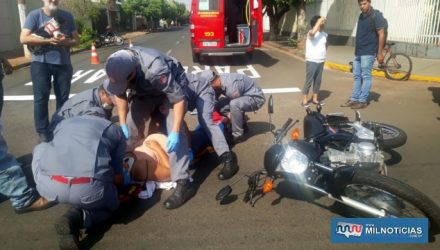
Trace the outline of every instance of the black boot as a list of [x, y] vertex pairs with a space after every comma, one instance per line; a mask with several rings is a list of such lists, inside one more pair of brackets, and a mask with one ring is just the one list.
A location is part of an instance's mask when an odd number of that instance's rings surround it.
[[231, 151], [229, 151], [221, 155], [223, 166], [218, 175], [219, 180], [225, 180], [230, 178], [235, 175], [238, 171], [239, 167], [237, 163], [237, 157], [235, 153]]
[[189, 179], [182, 179], [177, 181], [177, 185], [173, 193], [165, 200], [164, 205], [167, 209], [173, 209], [177, 208], [181, 206], [188, 200], [195, 195], [196, 191], [195, 187], [194, 187], [193, 183], [190, 182]]
[[64, 215], [58, 218], [55, 222], [55, 227], [56, 231], [59, 236], [59, 245], [60, 249], [79, 249], [79, 240], [80, 230], [83, 226], [84, 223], [83, 218], [83, 213], [81, 209], [77, 208], [70, 208]]

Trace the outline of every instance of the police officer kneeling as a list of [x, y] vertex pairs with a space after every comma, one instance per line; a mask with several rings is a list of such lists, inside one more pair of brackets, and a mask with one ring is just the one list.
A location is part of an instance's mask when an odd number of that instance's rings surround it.
[[106, 115], [102, 108], [95, 107], [87, 111], [82, 115], [63, 120], [55, 129], [53, 141], [46, 143], [41, 143], [34, 148], [32, 167], [37, 189], [42, 196], [51, 201], [74, 205], [66, 213], [55, 221], [55, 228], [60, 238], [59, 242], [61, 249], [74, 249], [78, 247], [79, 241], [78, 237], [81, 228], [89, 229], [93, 226], [109, 218], [119, 205], [117, 189], [114, 180], [115, 175], [122, 175], [124, 171], [122, 166], [125, 149], [125, 140], [120, 128], [116, 125], [105, 119]]
[[257, 111], [259, 109], [265, 104], [265, 97], [261, 88], [250, 78], [242, 74], [234, 73], [225, 73], [218, 75], [211, 71], [210, 73], [204, 73], [207, 78], [210, 74], [209, 81], [216, 92], [217, 98], [221, 97], [215, 107], [220, 110], [221, 113], [227, 113], [227, 116], [231, 119], [232, 127], [232, 134], [234, 143], [238, 143], [244, 140], [247, 127], [245, 119], [245, 112]]
[[231, 178], [238, 172], [239, 168], [237, 162], [237, 155], [230, 149], [223, 132], [218, 125], [213, 122], [213, 114], [215, 106], [215, 90], [210, 86], [210, 81], [213, 76], [213, 71], [207, 70], [198, 75], [192, 74], [187, 74], [188, 84], [185, 88], [186, 97], [188, 102], [188, 110], [190, 111], [197, 110], [199, 124], [202, 126], [203, 130], [210, 140], [218, 156], [220, 156], [222, 161], [223, 167], [217, 175], [220, 180], [225, 180]]

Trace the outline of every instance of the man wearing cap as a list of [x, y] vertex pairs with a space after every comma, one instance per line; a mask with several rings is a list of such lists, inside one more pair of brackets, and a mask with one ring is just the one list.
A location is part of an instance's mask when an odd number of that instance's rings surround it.
[[[167, 209], [173, 209], [181, 206], [195, 194], [195, 187], [190, 181], [188, 170], [189, 163], [188, 146], [188, 141], [183, 124], [183, 120], [186, 109], [185, 97], [183, 89], [188, 83], [183, 67], [177, 60], [157, 50], [135, 46], [131, 48], [120, 50], [112, 54], [107, 60], [105, 67], [109, 80], [106, 90], [115, 95], [115, 102], [118, 112], [120, 124], [126, 138], [130, 138], [132, 133], [136, 139], [140, 139], [143, 135], [146, 121], [157, 104], [164, 104], [168, 110], [172, 108], [172, 112], [168, 112], [166, 125], [168, 134], [167, 143], [167, 149], [170, 158], [171, 172], [171, 180], [178, 183], [172, 195], [165, 200], [164, 204]], [[167, 100], [163, 101], [160, 94], [166, 94]], [[158, 102], [151, 98], [151, 96], [157, 97], [156, 100], [162, 100]], [[130, 99], [127, 95], [127, 89], [130, 93]]]
[[229, 105], [228, 116], [231, 120], [232, 126], [232, 134], [234, 142], [237, 143], [244, 140], [245, 126], [246, 122], [244, 116], [245, 112], [256, 111], [264, 105], [265, 101], [265, 97], [260, 87], [250, 78], [242, 74], [234, 73], [223, 73], [225, 74], [215, 75], [211, 80], [211, 85], [216, 92], [217, 99], [222, 98], [217, 104], [217, 109], [223, 109]]
[[192, 74], [187, 74], [189, 84], [185, 88], [185, 90], [188, 102], [188, 110], [191, 111], [195, 109], [197, 110], [199, 124], [200, 124], [211, 142], [218, 156], [222, 159], [223, 167], [217, 176], [221, 180], [229, 179], [238, 171], [237, 158], [236, 154], [231, 151], [223, 133], [219, 126], [214, 123], [213, 119], [213, 115], [215, 104], [215, 92], [213, 88], [211, 88], [210, 83], [216, 76], [214, 72], [207, 69], [198, 75]]
[[49, 201], [71, 204], [73, 207], [55, 221], [55, 228], [60, 238], [60, 249], [77, 249], [79, 232], [81, 228], [89, 229], [93, 226], [109, 218], [119, 205], [117, 189], [114, 183], [116, 176], [125, 176], [123, 184], [129, 184], [128, 170], [123, 169], [123, 159], [125, 152], [125, 139], [119, 127], [106, 119], [106, 115], [102, 108], [93, 107], [82, 115], [63, 120], [55, 128], [53, 140], [48, 143], [44, 142], [36, 146], [33, 152], [32, 168], [37, 190], [44, 197]]
[[[53, 132], [56, 126], [63, 120], [70, 117], [74, 117], [82, 114], [86, 111], [93, 107], [102, 108], [105, 112], [106, 116], [105, 118], [111, 120], [112, 110], [114, 106], [112, 97], [104, 88], [102, 84], [98, 87], [92, 88], [79, 93], [69, 99], [60, 109], [56, 111], [52, 118], [51, 122], [49, 126], [49, 130]], [[108, 79], [103, 82], [105, 83]]]

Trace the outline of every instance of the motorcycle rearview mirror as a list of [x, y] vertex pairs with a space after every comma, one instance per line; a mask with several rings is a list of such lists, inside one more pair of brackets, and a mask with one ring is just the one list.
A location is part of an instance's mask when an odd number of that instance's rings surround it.
[[268, 112], [269, 114], [273, 114], [274, 113], [273, 102], [273, 97], [274, 96], [270, 95], [268, 101]]
[[316, 109], [318, 113], [321, 113], [322, 108], [322, 104], [320, 103], [319, 102], [316, 106]]
[[273, 97], [274, 96], [270, 95], [268, 101], [268, 106], [269, 122], [269, 131], [272, 131], [271, 115], [274, 113], [273, 101]]
[[360, 122], [361, 120], [361, 115], [359, 111], [355, 111], [355, 121]]
[[227, 197], [232, 193], [232, 189], [230, 185], [228, 185], [226, 186], [219, 190], [219, 191], [216, 196], [216, 200], [221, 201], [225, 199]]

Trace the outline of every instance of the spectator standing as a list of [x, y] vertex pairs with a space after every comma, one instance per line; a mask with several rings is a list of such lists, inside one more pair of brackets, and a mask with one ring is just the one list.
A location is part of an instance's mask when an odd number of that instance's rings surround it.
[[[31, 11], [27, 17], [22, 29], [20, 36], [21, 43], [32, 46], [36, 46], [32, 52], [31, 75], [33, 85], [34, 103], [34, 119], [36, 130], [39, 136], [40, 141], [45, 142], [49, 141], [52, 136], [49, 130], [49, 125], [48, 104], [50, 93], [52, 79], [56, 100], [56, 108], [59, 109], [69, 97], [71, 81], [73, 72], [70, 57], [70, 47], [77, 45], [79, 42], [79, 37], [77, 32], [72, 14], [58, 8], [59, 0], [41, 0], [45, 3], [43, 8]], [[40, 34], [44, 33], [46, 36], [36, 36], [35, 33]]]
[[358, 0], [359, 5], [361, 12], [358, 19], [357, 25], [355, 51], [355, 56], [353, 62], [353, 70], [354, 84], [351, 97], [347, 102], [341, 105], [341, 107], [350, 107], [353, 109], [360, 109], [368, 107], [368, 99], [372, 83], [372, 72], [373, 64], [376, 58], [379, 64], [382, 64], [384, 59], [383, 50], [385, 43], [385, 30], [386, 22], [381, 12], [372, 8], [370, 0]]
[[314, 16], [310, 22], [312, 29], [308, 32], [306, 40], [306, 50], [305, 54], [306, 58], [306, 77], [304, 86], [303, 91], [303, 96], [302, 105], [304, 106], [308, 104], [308, 96], [309, 90], [313, 83], [313, 87], [312, 104], [319, 104], [318, 96], [321, 84], [323, 68], [326, 57], [327, 43], [327, 38], [328, 34], [322, 31], [324, 27], [326, 19], [325, 17], [318, 16]]

